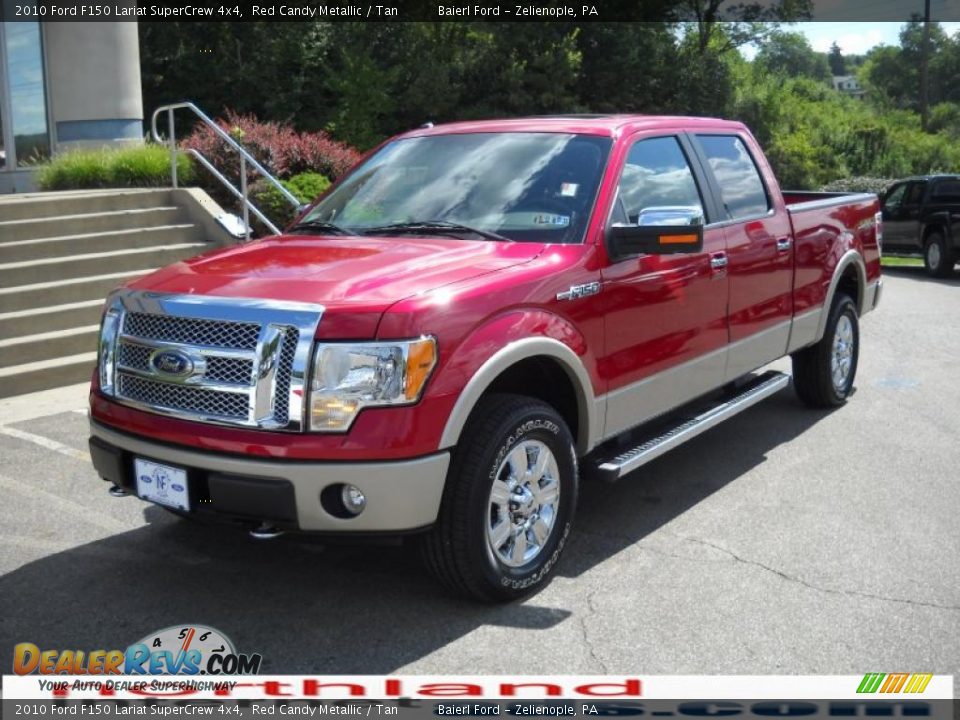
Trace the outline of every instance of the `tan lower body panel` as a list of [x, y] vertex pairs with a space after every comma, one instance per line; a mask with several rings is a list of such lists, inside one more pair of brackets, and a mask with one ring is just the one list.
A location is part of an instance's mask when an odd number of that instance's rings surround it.
[[[411, 460], [372, 462], [294, 462], [227, 456], [170, 446], [123, 434], [91, 420], [91, 434], [109, 444], [124, 449], [132, 454], [177, 466], [195, 468], [211, 472], [258, 478], [275, 478], [288, 481], [294, 486], [299, 528], [306, 531], [347, 532], [405, 531], [430, 525], [436, 521], [450, 458], [447, 452]], [[363, 492], [367, 500], [366, 508], [359, 516], [347, 519], [335, 517], [324, 510], [319, 500], [322, 489], [336, 483], [353, 484]]]

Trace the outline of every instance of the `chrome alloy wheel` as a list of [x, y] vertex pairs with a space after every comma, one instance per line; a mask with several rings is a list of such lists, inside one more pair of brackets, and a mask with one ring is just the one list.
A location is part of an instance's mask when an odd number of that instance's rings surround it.
[[524, 440], [511, 450], [498, 468], [489, 497], [486, 531], [489, 548], [499, 561], [510, 567], [521, 567], [537, 557], [549, 540], [557, 518], [560, 498], [560, 483], [558, 465], [552, 451], [543, 443], [536, 440]]
[[831, 358], [831, 376], [835, 390], [842, 393], [845, 389], [852, 368], [854, 348], [854, 334], [853, 325], [848, 315], [841, 315], [837, 323], [834, 334]]

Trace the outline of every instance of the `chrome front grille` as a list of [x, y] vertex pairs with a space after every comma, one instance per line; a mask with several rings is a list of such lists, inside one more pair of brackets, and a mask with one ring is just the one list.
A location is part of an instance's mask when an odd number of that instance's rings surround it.
[[207, 360], [205, 376], [211, 380], [231, 384], [239, 384], [248, 385], [252, 384], [254, 364], [250, 359], [226, 357], [209, 356]]
[[249, 400], [247, 395], [239, 393], [228, 393], [196, 387], [154, 381], [121, 372], [118, 379], [118, 390], [120, 396], [151, 406], [169, 408], [191, 413], [214, 417], [231, 418], [246, 421], [249, 409]]
[[244, 349], [252, 350], [256, 348], [261, 327], [258, 323], [214, 321], [135, 312], [126, 314], [123, 325], [123, 332], [128, 335], [170, 343], [200, 345], [214, 347]]
[[[296, 328], [291, 327], [287, 329], [281, 348], [279, 364], [276, 377], [276, 386], [281, 387], [289, 385], [296, 351], [299, 338], [299, 333]], [[277, 423], [284, 424], [288, 422], [289, 416], [289, 407], [288, 396], [277, 396], [274, 407], [274, 418]]]
[[118, 344], [117, 355], [117, 364], [123, 367], [135, 370], [148, 371], [148, 362], [154, 348], [147, 346], [124, 342]]
[[304, 425], [304, 399], [313, 338], [324, 308], [313, 305], [224, 298], [165, 295], [121, 290], [112, 297], [108, 310], [118, 331], [107, 347], [101, 346], [101, 357], [107, 357], [108, 372], [101, 371], [101, 390], [121, 403], [151, 411], [197, 421], [278, 430], [301, 430]]
[[[233, 384], [250, 385], [253, 381], [253, 372], [254, 364], [252, 359], [207, 355], [206, 360], [206, 368], [203, 376], [212, 381]], [[118, 344], [118, 364], [123, 368], [145, 372], [151, 372], [149, 360], [155, 349], [154, 347], [138, 344], [125, 339]]]

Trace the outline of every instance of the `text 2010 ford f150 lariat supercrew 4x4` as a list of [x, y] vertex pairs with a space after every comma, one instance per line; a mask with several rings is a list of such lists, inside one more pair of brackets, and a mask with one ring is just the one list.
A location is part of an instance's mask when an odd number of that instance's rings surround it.
[[604, 116], [470, 122], [418, 129], [384, 143], [303, 214], [285, 234], [176, 263], [112, 293], [105, 309], [91, 400], [91, 456], [115, 495], [131, 493], [185, 515], [219, 518], [249, 525], [262, 537], [284, 529], [339, 534], [414, 534], [434, 575], [455, 591], [496, 601], [522, 596], [549, 578], [571, 530], [581, 476], [615, 479], [786, 386], [790, 378], [779, 373], [750, 374], [782, 356], [792, 355], [795, 390], [811, 406], [839, 406], [851, 392], [859, 351], [858, 318], [875, 307], [880, 297], [880, 221], [876, 196], [782, 193], [759, 147], [743, 124], [702, 118]]

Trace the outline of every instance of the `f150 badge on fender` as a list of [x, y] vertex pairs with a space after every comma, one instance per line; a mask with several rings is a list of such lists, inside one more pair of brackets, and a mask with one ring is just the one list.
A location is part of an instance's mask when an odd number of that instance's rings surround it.
[[556, 299], [559, 301], [576, 299], [597, 294], [600, 292], [600, 282], [591, 282], [584, 284], [571, 286], [568, 290], [561, 292], [556, 295]]

